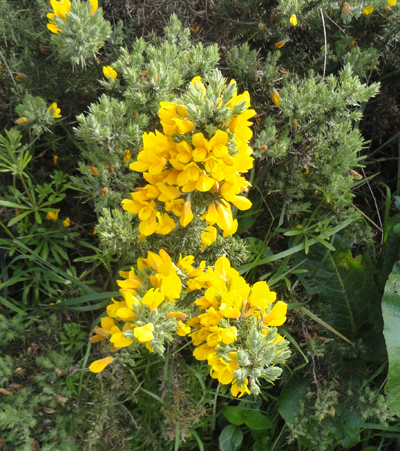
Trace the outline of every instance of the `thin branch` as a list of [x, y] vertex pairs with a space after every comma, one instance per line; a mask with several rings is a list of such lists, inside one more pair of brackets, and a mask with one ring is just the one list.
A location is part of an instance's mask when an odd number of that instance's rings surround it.
[[5, 58], [3, 54], [0, 49], [0, 55], [1, 55], [4, 62], [12, 79], [15, 86], [17, 87], [16, 83], [12, 74], [7, 63]]
[[[351, 204], [351, 206], [361, 213], [366, 219], [370, 222], [382, 233], [383, 233], [383, 231], [381, 227], [380, 227], [374, 222], [365, 214], [358, 208], [353, 204]], [[379, 212], [378, 213], [379, 215]]]
[[322, 81], [324, 81], [326, 70], [327, 51], [327, 45], [326, 30], [324, 18], [324, 16], [321, 8], [320, 7], [320, 11], [323, 24], [324, 33], [325, 49], [324, 62], [324, 66], [323, 77]]
[[346, 34], [345, 30], [342, 28], [334, 21], [326, 14], [326, 11], [325, 13], [326, 17], [337, 27], [345, 34]]

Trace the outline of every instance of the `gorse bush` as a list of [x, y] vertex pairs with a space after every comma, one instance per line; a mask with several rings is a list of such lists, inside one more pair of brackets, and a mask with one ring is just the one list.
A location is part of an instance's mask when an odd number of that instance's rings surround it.
[[4, 42], [0, 55], [0, 177], [0, 435], [0, 449], [86, 450], [145, 450], [270, 451], [361, 449], [376, 451], [396, 449], [399, 436], [398, 318], [399, 201], [398, 160], [398, 69], [399, 6], [395, 0], [347, 1], [278, 1], [204, 2], [197, 0], [172, 7], [170, 1], [138, 2], [84, 0], [0, 0], [0, 33]]

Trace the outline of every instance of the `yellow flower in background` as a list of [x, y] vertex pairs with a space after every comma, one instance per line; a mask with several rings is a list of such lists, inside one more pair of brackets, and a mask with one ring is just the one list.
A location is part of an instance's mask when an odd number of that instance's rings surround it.
[[47, 111], [51, 113], [52, 113], [54, 118], [60, 118], [62, 117], [60, 113], [61, 111], [58, 107], [57, 103], [53, 102], [51, 106], [47, 108]]
[[29, 120], [25, 117], [24, 117], [17, 119], [15, 122], [15, 124], [19, 125], [23, 125], [29, 122]]
[[68, 216], [63, 222], [64, 227], [69, 227], [70, 225], [70, 219]]
[[111, 356], [98, 360], [94, 362], [89, 366], [89, 370], [94, 373], [98, 373], [103, 371], [105, 368], [107, 366], [114, 360], [113, 357], [109, 357]]
[[201, 235], [202, 246], [201, 244], [201, 252], [203, 252], [206, 247], [212, 245], [210, 244], [214, 243], [217, 237], [217, 230], [214, 226], [209, 226], [205, 228]]
[[153, 333], [154, 327], [152, 323], [150, 323], [142, 327], [136, 327], [134, 330], [134, 334], [137, 339], [142, 343], [148, 342], [152, 340], [154, 338], [154, 334]]
[[93, 15], [94, 13], [98, 8], [98, 0], [90, 0], [90, 3], [92, 7], [91, 10], [90, 15]]
[[274, 104], [278, 107], [279, 107], [280, 96], [278, 91], [274, 90], [272, 94], [272, 100]]
[[93, 165], [92, 165], [87, 169], [89, 169], [89, 173], [92, 175], [99, 176], [100, 174], [99, 170], [98, 169], [98, 168]]
[[362, 12], [362, 15], [368, 15], [372, 13], [374, 9], [373, 7], [368, 5], [368, 6], [365, 7]]
[[59, 157], [55, 155], [54, 157], [53, 155], [53, 162], [56, 167]]
[[390, 7], [392, 7], [396, 5], [397, 1], [398, 0], [387, 0], [388, 3]]
[[110, 66], [104, 66], [103, 69], [103, 73], [104, 75], [108, 80], [111, 76], [112, 80], [115, 80], [117, 76], [117, 72]]
[[46, 216], [46, 220], [47, 219], [55, 221], [58, 219], [58, 215], [60, 211], [60, 209], [59, 209], [55, 212], [48, 212]]
[[275, 42], [274, 48], [276, 49], [279, 49], [283, 47], [284, 46], [286, 42], [282, 40], [280, 42], [279, 40], [276, 44]]
[[290, 18], [290, 23], [294, 26], [298, 25], [297, 24], [297, 18], [295, 14], [293, 14]]
[[124, 163], [128, 162], [131, 158], [131, 153], [127, 148], [125, 151], [125, 154], [123, 158], [123, 163]]

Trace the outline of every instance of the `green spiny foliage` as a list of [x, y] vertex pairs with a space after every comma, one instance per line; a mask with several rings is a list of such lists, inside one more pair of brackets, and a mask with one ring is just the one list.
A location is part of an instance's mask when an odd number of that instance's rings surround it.
[[51, 38], [51, 43], [56, 50], [57, 55], [60, 60], [69, 62], [74, 66], [81, 65], [83, 69], [86, 64], [93, 64], [95, 59], [95, 55], [104, 44], [110, 35], [111, 31], [111, 27], [109, 22], [103, 19], [103, 12], [101, 8], [94, 10], [90, 1], [72, 0], [71, 10], [64, 18], [60, 17], [56, 13], [50, 21], [49, 29], [55, 33]]
[[156, 113], [161, 101], [172, 101], [176, 96], [176, 91], [188, 83], [195, 74], [208, 74], [215, 66], [219, 59], [217, 46], [192, 45], [188, 38], [190, 31], [183, 28], [177, 17], [172, 15], [170, 26], [165, 28], [165, 40], [155, 39], [154, 45], [141, 38], [136, 40], [130, 52], [123, 48], [120, 49], [121, 56], [112, 66], [117, 72], [116, 80], [101, 81], [102, 85], [110, 92], [110, 96], [103, 95], [98, 102], [91, 105], [87, 117], [82, 114], [77, 117], [80, 125], [74, 129], [76, 136], [85, 142], [86, 148], [82, 150], [82, 156], [90, 164], [79, 163], [79, 171], [85, 176], [71, 177], [75, 188], [85, 193], [84, 197], [95, 201], [95, 211], [107, 206], [115, 206], [132, 191], [137, 174], [128, 169], [128, 163], [134, 160], [142, 144], [142, 135], [152, 118]]

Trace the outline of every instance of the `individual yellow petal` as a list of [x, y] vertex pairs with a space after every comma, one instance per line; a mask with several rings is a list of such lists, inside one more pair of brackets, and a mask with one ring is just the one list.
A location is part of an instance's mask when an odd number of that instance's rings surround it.
[[101, 318], [101, 325], [103, 329], [107, 330], [111, 330], [111, 328], [115, 326], [115, 323], [113, 319], [107, 316], [108, 317], [105, 317]]
[[265, 316], [264, 315], [263, 322], [268, 326], [279, 326], [283, 324], [286, 320], [287, 306], [287, 304], [281, 301], [278, 301], [272, 310]]
[[23, 125], [29, 122], [29, 120], [25, 117], [24, 117], [17, 119], [15, 122], [15, 124], [19, 125]]
[[119, 333], [113, 334], [110, 340], [114, 345], [114, 346], [118, 348], [130, 346], [133, 342], [134, 341], [130, 339], [125, 337], [124, 334], [125, 333]]
[[274, 104], [278, 107], [279, 107], [279, 104], [280, 96], [278, 92], [279, 91], [274, 90], [272, 94], [272, 100]]
[[165, 297], [163, 293], [160, 292], [160, 289], [156, 289], [152, 288], [147, 291], [147, 292], [143, 298], [142, 298], [141, 302], [149, 307], [150, 311], [156, 308], [163, 302]]
[[282, 41], [277, 41], [279, 42], [275, 43], [275, 49], [278, 49], [284, 46], [285, 45], [285, 41], [281, 40]]
[[89, 366], [89, 370], [94, 373], [98, 373], [104, 370], [107, 365], [108, 365], [114, 360], [113, 357], [108, 356], [108, 357], [98, 360], [94, 362]]
[[193, 214], [191, 208], [191, 203], [190, 201], [186, 201], [183, 206], [182, 214], [181, 215], [180, 219], [180, 223], [182, 227], [186, 227], [193, 219]]
[[70, 219], [68, 216], [63, 222], [64, 227], [69, 227], [70, 225]]

